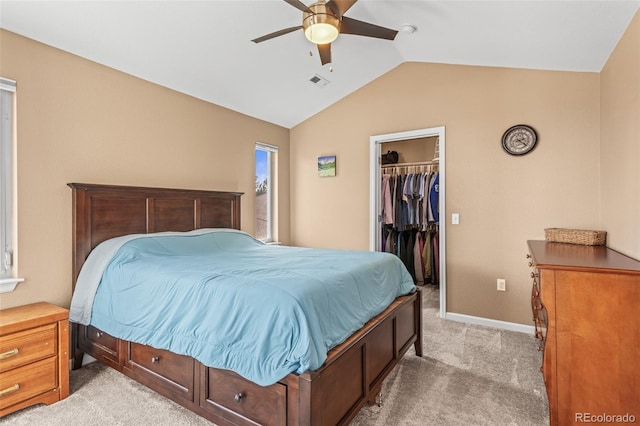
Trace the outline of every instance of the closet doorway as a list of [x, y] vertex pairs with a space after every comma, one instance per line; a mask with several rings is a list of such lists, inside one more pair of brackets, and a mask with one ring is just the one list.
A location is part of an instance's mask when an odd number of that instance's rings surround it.
[[438, 250], [440, 318], [446, 318], [446, 245], [445, 230], [446, 226], [445, 209], [445, 128], [443, 126], [371, 136], [370, 141], [370, 240], [369, 251], [382, 251], [382, 199], [381, 195], [382, 177], [382, 155], [387, 153], [392, 147], [407, 146], [407, 153], [398, 152], [399, 156], [397, 167], [406, 167], [410, 170], [416, 170], [424, 168], [437, 168], [439, 175], [438, 204], [439, 216], [439, 245]]

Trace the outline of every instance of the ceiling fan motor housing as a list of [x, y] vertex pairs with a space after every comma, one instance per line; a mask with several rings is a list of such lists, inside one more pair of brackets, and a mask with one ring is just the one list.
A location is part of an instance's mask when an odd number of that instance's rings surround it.
[[[340, 20], [331, 9], [327, 7], [324, 1], [321, 1], [313, 4], [307, 7], [314, 13], [303, 12], [303, 27], [306, 37], [315, 43], [320, 44], [329, 43], [335, 39], [340, 29]], [[312, 32], [317, 33], [319, 32], [326, 33], [326, 37], [332, 37], [334, 38], [327, 41], [323, 34], [312, 34]], [[323, 40], [319, 43], [314, 40]]]

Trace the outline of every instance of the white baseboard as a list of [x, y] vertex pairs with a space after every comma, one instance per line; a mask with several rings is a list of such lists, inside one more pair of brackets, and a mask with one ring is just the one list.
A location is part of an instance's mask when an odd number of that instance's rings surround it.
[[534, 326], [527, 325], [479, 317], [462, 314], [452, 313], [447, 312], [444, 319], [460, 322], [507, 330], [529, 334], [533, 335], [535, 332]]

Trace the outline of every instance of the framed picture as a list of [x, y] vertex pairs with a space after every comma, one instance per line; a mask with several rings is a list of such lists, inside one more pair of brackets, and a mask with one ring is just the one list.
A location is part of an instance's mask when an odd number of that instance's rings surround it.
[[326, 156], [318, 157], [318, 176], [323, 177], [329, 177], [336, 176], [336, 155], [332, 156]]

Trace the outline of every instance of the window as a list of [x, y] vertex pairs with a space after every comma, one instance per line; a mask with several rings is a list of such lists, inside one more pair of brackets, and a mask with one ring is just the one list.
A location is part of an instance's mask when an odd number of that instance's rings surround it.
[[276, 173], [277, 147], [260, 143], [257, 142], [255, 152], [255, 170], [256, 178], [255, 216], [256, 220], [255, 227], [255, 233], [257, 238], [265, 242], [273, 242], [275, 235], [275, 222], [276, 190]]
[[12, 203], [13, 175], [13, 160], [12, 151], [14, 136], [14, 96], [16, 88], [16, 81], [0, 78], [0, 205], [0, 276], [1, 292], [14, 290], [15, 284], [23, 280], [11, 278], [13, 261], [12, 232], [13, 222], [12, 217], [13, 207]]

